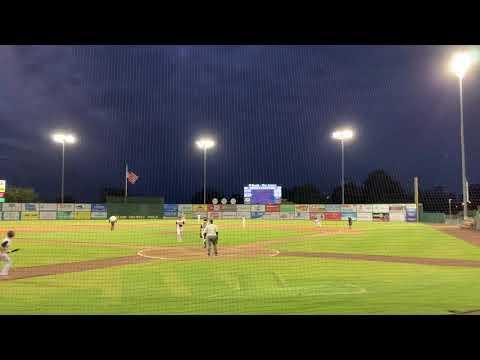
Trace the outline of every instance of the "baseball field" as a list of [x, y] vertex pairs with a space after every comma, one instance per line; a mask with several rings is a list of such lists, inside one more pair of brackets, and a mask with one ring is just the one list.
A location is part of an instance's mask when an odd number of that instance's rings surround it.
[[0, 280], [0, 314], [447, 314], [480, 312], [480, 233], [453, 227], [401, 222], [379, 223], [355, 222], [350, 230], [345, 222], [324, 222], [318, 227], [312, 221], [294, 220], [284, 221], [248, 220], [244, 229], [240, 220], [219, 220], [219, 257], [208, 257], [199, 237], [199, 226], [196, 220], [187, 220], [183, 242], [177, 241], [174, 220], [120, 220], [113, 232], [106, 220], [86, 221], [0, 221], [1, 236], [10, 228], [17, 233], [12, 248], [21, 248], [10, 256], [15, 266], [8, 277]]

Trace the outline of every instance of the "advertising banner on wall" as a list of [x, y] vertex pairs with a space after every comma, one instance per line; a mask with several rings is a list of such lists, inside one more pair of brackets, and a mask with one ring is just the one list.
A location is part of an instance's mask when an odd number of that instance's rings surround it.
[[60, 220], [73, 220], [74, 218], [74, 212], [70, 211], [57, 211], [57, 219]]
[[91, 216], [91, 212], [81, 211], [79, 212], [75, 212], [74, 215], [74, 219], [79, 220], [90, 220]]
[[280, 207], [280, 212], [289, 213], [294, 213], [295, 211], [295, 205], [293, 204], [281, 204]]
[[205, 204], [193, 204], [192, 207], [192, 211], [195, 213], [206, 213], [208, 210], [208, 206]]
[[208, 212], [217, 212], [222, 211], [223, 207], [223, 205], [221, 204], [208, 204]]
[[373, 211], [373, 205], [371, 204], [357, 204], [356, 207], [357, 213], [372, 213]]
[[236, 212], [237, 210], [237, 205], [233, 204], [226, 204], [222, 206], [222, 211], [227, 212]]
[[237, 204], [237, 212], [250, 212], [251, 210], [251, 206], [249, 205], [241, 204]]
[[3, 212], [3, 220], [20, 220], [20, 212], [12, 212], [8, 211], [10, 212]]
[[242, 219], [240, 218], [245, 217], [247, 219], [251, 218], [251, 213], [250, 211], [246, 211], [238, 212], [237, 210], [237, 218]]
[[357, 219], [357, 213], [355, 212], [342, 212], [341, 215], [341, 220], [349, 221], [347, 220], [350, 218], [354, 221], [358, 220]]
[[321, 220], [322, 218], [322, 214], [324, 213], [316, 212], [309, 212], [309, 218], [310, 220], [314, 220], [318, 219]]
[[372, 212], [357, 212], [357, 220], [360, 221], [373, 221], [373, 217]]
[[28, 212], [38, 212], [39, 210], [39, 204], [35, 203], [25, 203], [21, 205], [23, 206], [22, 207], [21, 211]]
[[409, 222], [416, 222], [417, 220], [417, 213], [416, 208], [407, 207], [406, 210], [406, 221]]
[[268, 204], [264, 206], [267, 213], [276, 213], [280, 212], [280, 205], [278, 204]]
[[74, 211], [74, 204], [68, 203], [70, 204], [57, 204], [57, 211]]
[[289, 212], [280, 212], [280, 219], [284, 220], [288, 220], [296, 218], [295, 217], [295, 213]]
[[94, 211], [96, 212], [91, 212], [91, 219], [95, 220], [100, 219], [107, 219], [108, 217], [107, 212], [100, 212]]
[[295, 219], [304, 220], [308, 220], [309, 218], [309, 213], [305, 211], [296, 211], [295, 214]]
[[182, 213], [193, 212], [193, 205], [191, 204], [178, 204], [178, 213]]
[[221, 212], [208, 212], [208, 218], [211, 219], [220, 219], [221, 217]]
[[345, 204], [341, 205], [341, 212], [356, 212], [356, 205], [350, 204]]
[[273, 220], [279, 220], [280, 218], [280, 212], [266, 212], [263, 216], [264, 219]]
[[325, 212], [324, 215], [324, 219], [327, 220], [333, 221], [337, 221], [341, 220], [341, 212], [337, 211], [339, 212]]
[[25, 211], [21, 212], [21, 220], [39, 220], [39, 212], [35, 211]]
[[91, 204], [74, 204], [74, 211], [79, 212], [90, 212], [92, 211], [92, 207]]
[[42, 220], [56, 220], [57, 218], [57, 212], [55, 211], [40, 211], [39, 214], [39, 219]]
[[263, 218], [263, 217], [265, 213], [260, 211], [252, 211], [251, 214], [251, 218], [254, 219], [259, 219]]
[[389, 205], [387, 204], [373, 204], [373, 207], [372, 212], [375, 213], [389, 213]]
[[390, 204], [389, 207], [390, 212], [405, 212], [405, 204]]
[[341, 205], [337, 204], [326, 204], [325, 207], [325, 211], [328, 212], [341, 212]]
[[382, 222], [388, 222], [389, 220], [389, 213], [372, 213], [373, 221]]
[[256, 205], [251, 205], [251, 212], [265, 212], [265, 205], [258, 204]]
[[298, 204], [296, 205], [295, 206], [295, 212], [308, 212], [308, 204]]
[[326, 207], [325, 204], [309, 204], [308, 207], [308, 211], [311, 212], [317, 213], [320, 212], [324, 212]]
[[5, 193], [6, 191], [6, 180], [0, 180], [0, 191], [1, 193]]
[[18, 203], [3, 203], [2, 210], [5, 212], [18, 212], [22, 210], [22, 204]]
[[92, 204], [92, 212], [107, 212], [107, 208], [106, 204]]
[[178, 215], [178, 209], [177, 204], [164, 204], [164, 217], [177, 217]]
[[221, 215], [222, 219], [232, 219], [237, 217], [237, 213], [235, 212], [222, 212]]
[[39, 206], [39, 210], [42, 211], [57, 211], [57, 204], [55, 203], [40, 203]]

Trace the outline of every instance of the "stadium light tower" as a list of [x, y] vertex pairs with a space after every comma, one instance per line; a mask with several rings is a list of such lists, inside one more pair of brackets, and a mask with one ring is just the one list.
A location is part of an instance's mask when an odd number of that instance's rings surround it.
[[341, 142], [342, 158], [342, 180], [341, 184], [342, 190], [342, 204], [346, 203], [345, 202], [345, 191], [344, 187], [345, 183], [344, 178], [344, 142], [345, 140], [349, 140], [353, 138], [354, 134], [353, 130], [346, 128], [347, 129], [342, 129], [334, 131], [332, 134], [332, 138], [336, 140], [340, 140]]
[[468, 206], [467, 201], [468, 195], [468, 191], [466, 179], [465, 156], [464, 133], [463, 110], [463, 79], [473, 62], [472, 56], [467, 52], [460, 52], [453, 55], [450, 64], [450, 70], [458, 77], [459, 83], [460, 109], [460, 120], [461, 152], [462, 174], [463, 203], [464, 220], [468, 215]]
[[64, 181], [65, 149], [65, 144], [72, 144], [76, 142], [76, 138], [71, 134], [61, 133], [56, 133], [52, 135], [52, 137], [53, 141], [62, 144], [62, 165], [61, 186], [61, 203], [64, 203]]
[[208, 138], [202, 138], [198, 140], [197, 139], [196, 144], [199, 148], [203, 150], [204, 154], [204, 204], [206, 204], [206, 163], [207, 149], [211, 148], [216, 145], [215, 144], [215, 143], [212, 139]]

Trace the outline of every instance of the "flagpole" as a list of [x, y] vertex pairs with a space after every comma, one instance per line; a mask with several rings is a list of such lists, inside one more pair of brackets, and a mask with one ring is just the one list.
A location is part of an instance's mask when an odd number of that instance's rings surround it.
[[125, 204], [127, 202], [128, 188], [128, 164], [126, 163], [125, 180], [125, 194], [124, 200]]

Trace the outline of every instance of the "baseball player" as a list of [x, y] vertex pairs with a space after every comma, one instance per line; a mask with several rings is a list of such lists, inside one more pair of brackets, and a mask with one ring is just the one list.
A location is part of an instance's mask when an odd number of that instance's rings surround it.
[[350, 217], [348, 217], [348, 225], [351, 230], [352, 224], [352, 218]]
[[7, 233], [7, 237], [1, 242], [0, 247], [0, 260], [5, 263], [1, 271], [0, 272], [0, 276], [8, 276], [9, 270], [10, 270], [12, 266], [12, 262], [8, 254], [10, 252], [9, 248], [15, 235], [14, 231], [8, 231]]
[[111, 226], [111, 231], [113, 231], [116, 223], [118, 221], [117, 217], [112, 215], [109, 219], [110, 220], [108, 220]]
[[244, 215], [242, 218], [242, 227], [245, 228], [246, 226], [246, 219]]
[[206, 218], [204, 218], [203, 222], [200, 226], [200, 238], [201, 238], [203, 242], [203, 246], [205, 249], [207, 245], [206, 234], [204, 232], [204, 230], [208, 223], [208, 219]]
[[214, 255], [217, 256], [218, 254], [217, 248], [218, 238], [218, 227], [214, 224], [213, 223], [213, 219], [210, 219], [210, 223], [206, 226], [204, 230], [203, 229], [208, 245], [208, 256], [212, 255], [211, 254], [211, 249], [213, 245], [214, 252]]
[[315, 223], [317, 226], [321, 226], [321, 218], [318, 214], [315, 218]]
[[185, 224], [185, 220], [183, 216], [179, 216], [177, 220], [176, 221], [176, 227], [177, 237], [177, 241], [183, 241], [183, 228]]

